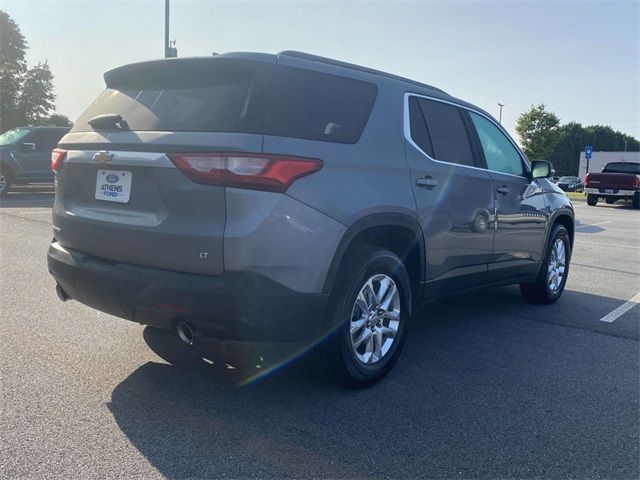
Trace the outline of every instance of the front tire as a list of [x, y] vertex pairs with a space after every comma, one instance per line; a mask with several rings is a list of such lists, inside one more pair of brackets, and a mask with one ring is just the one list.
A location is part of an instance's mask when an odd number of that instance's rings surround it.
[[317, 353], [322, 367], [341, 384], [350, 388], [363, 388], [378, 382], [391, 370], [400, 355], [406, 336], [411, 316], [411, 285], [408, 273], [401, 260], [389, 250], [360, 246], [358, 250], [353, 249], [339, 275], [328, 318], [336, 327], [333, 333], [319, 348]]
[[593, 194], [588, 194], [587, 197], [587, 204], [590, 206], [594, 206], [597, 204], [598, 200], [598, 196]]
[[555, 302], [562, 294], [564, 290], [568, 276], [571, 253], [571, 244], [569, 235], [565, 227], [561, 225], [556, 225], [553, 230], [547, 246], [540, 271], [536, 279], [532, 284], [520, 284], [521, 293], [527, 302], [539, 304], [549, 304]]

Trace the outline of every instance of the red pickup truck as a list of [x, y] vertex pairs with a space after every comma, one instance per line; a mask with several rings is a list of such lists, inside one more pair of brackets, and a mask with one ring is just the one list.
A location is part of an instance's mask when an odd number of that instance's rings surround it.
[[591, 206], [595, 206], [600, 198], [604, 198], [607, 204], [612, 204], [619, 200], [632, 200], [633, 208], [640, 209], [640, 163], [636, 162], [614, 162], [606, 164], [601, 173], [588, 173], [585, 179], [585, 186], [584, 191], [587, 195], [587, 203]]

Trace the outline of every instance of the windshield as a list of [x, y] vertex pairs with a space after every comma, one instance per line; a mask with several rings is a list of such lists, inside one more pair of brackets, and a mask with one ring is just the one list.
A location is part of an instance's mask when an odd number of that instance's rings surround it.
[[621, 173], [640, 174], [640, 163], [611, 163], [604, 166], [603, 172], [614, 173]]
[[560, 177], [559, 182], [573, 182], [577, 181], [576, 177], [564, 176], [565, 177]]
[[28, 134], [33, 129], [27, 128], [17, 128], [8, 131], [0, 135], [0, 145], [12, 145], [18, 142]]

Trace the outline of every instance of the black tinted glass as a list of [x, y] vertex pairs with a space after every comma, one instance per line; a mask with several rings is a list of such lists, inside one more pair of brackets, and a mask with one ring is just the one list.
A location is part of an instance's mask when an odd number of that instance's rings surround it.
[[38, 150], [51, 150], [56, 147], [62, 137], [65, 135], [66, 131], [58, 130], [50, 130], [42, 132], [41, 140], [37, 147]]
[[410, 132], [412, 140], [419, 146], [421, 150], [431, 157], [434, 157], [433, 148], [432, 144], [422, 111], [416, 97], [410, 97], [409, 100]]
[[378, 89], [371, 83], [295, 68], [281, 67], [276, 70], [265, 122], [264, 134], [346, 143], [354, 143], [359, 139], [371, 111]]
[[178, 68], [177, 63], [153, 65], [113, 79], [109, 86], [83, 114], [74, 126], [73, 131], [88, 131], [92, 128], [86, 123], [95, 116], [105, 114], [121, 114], [131, 130], [232, 132], [245, 129], [244, 124], [249, 123], [251, 113], [246, 107], [252, 99], [252, 85], [260, 75], [256, 68], [243, 62], [216, 61], [205, 64], [189, 64], [183, 69]]
[[436, 159], [452, 163], [473, 166], [475, 165], [474, 159], [469, 139], [460, 109], [454, 106], [440, 102], [423, 99], [420, 99], [420, 104], [425, 117], [433, 145], [434, 154]]
[[603, 170], [603, 172], [618, 173], [623, 173], [640, 174], [640, 163], [611, 163], [607, 164]]
[[260, 63], [225, 59], [210, 61], [169, 62], [138, 66], [107, 76], [108, 87], [77, 121], [72, 131], [90, 131], [89, 120], [97, 115], [120, 114], [133, 131], [192, 131], [253, 133], [355, 144], [364, 129], [375, 100], [377, 89], [373, 84], [337, 76], [293, 68]]

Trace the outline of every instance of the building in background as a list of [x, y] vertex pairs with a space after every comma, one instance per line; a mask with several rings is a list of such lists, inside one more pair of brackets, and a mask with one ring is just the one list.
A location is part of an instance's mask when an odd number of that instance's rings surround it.
[[[608, 163], [615, 162], [640, 162], [640, 152], [610, 152], [594, 151], [589, 162], [589, 172], [601, 172], [602, 168]], [[584, 151], [580, 153], [580, 159], [578, 176], [584, 180], [587, 172], [585, 156]]]

